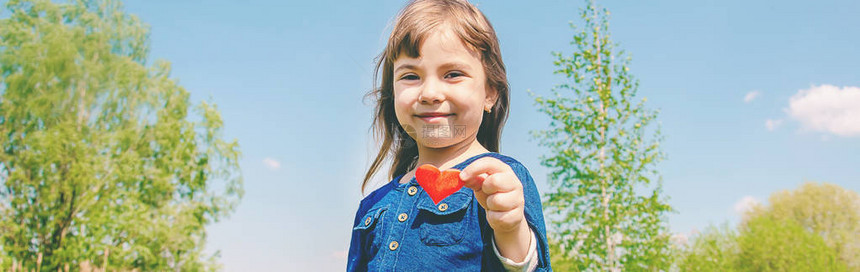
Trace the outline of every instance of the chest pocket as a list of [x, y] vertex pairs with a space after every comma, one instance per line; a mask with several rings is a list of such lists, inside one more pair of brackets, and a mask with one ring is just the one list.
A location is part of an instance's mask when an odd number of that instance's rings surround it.
[[471, 219], [467, 210], [473, 201], [473, 193], [471, 189], [464, 188], [459, 191], [449, 196], [443, 200], [436, 206], [429, 197], [425, 197], [419, 200], [417, 206], [419, 213], [416, 219], [415, 223], [419, 225], [420, 237], [422, 241], [427, 245], [436, 246], [445, 246], [454, 245], [460, 242], [463, 238]]
[[364, 251], [362, 252], [375, 252], [381, 242], [380, 239], [385, 236], [381, 233], [384, 230], [382, 217], [388, 206], [384, 207], [373, 208], [367, 212], [353, 229], [355, 231], [359, 231], [362, 238], [362, 242], [361, 245]]

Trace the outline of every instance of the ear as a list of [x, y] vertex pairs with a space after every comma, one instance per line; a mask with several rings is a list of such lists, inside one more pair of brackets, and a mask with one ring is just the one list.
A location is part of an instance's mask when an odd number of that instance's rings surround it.
[[498, 98], [498, 92], [495, 88], [491, 87], [488, 87], [486, 91], [486, 95], [482, 109], [486, 110], [488, 108], [492, 108], [495, 104]]

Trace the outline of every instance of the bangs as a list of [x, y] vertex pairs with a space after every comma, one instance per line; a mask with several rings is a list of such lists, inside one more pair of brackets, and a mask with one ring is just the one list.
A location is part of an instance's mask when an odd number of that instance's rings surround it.
[[491, 48], [490, 42], [495, 40], [495, 36], [489, 26], [472, 16], [468, 16], [467, 11], [471, 11], [465, 6], [459, 8], [455, 2], [448, 5], [435, 5], [422, 8], [414, 8], [403, 12], [389, 39], [389, 43], [384, 54], [387, 64], [391, 65], [402, 54], [406, 54], [407, 57], [414, 58], [420, 57], [420, 47], [424, 40], [435, 32], [450, 30], [455, 34], [467, 49], [484, 56]]

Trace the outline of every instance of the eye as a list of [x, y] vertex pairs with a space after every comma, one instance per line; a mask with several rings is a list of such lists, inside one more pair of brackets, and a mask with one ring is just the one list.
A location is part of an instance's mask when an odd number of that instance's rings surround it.
[[465, 76], [465, 74], [459, 71], [452, 71], [448, 73], [444, 76], [447, 79], [456, 78], [458, 77]]
[[405, 74], [400, 77], [400, 80], [418, 80], [419, 78], [416, 74], [410, 73], [406, 74]]

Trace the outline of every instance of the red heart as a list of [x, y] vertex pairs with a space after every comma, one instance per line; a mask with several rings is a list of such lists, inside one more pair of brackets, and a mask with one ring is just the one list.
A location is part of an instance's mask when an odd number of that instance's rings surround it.
[[416, 170], [415, 176], [418, 183], [427, 193], [436, 205], [448, 196], [456, 192], [464, 186], [464, 182], [459, 178], [460, 171], [456, 169], [448, 169], [440, 173], [439, 169], [434, 166], [429, 164], [419, 166]]

